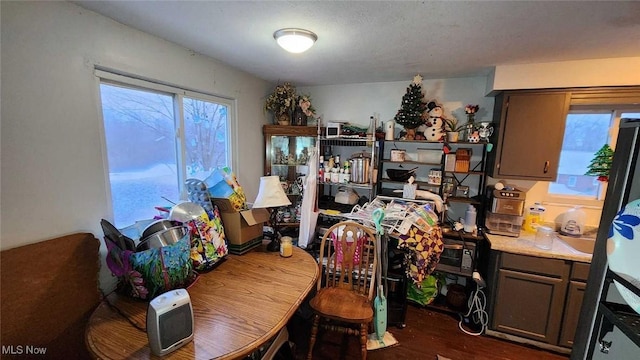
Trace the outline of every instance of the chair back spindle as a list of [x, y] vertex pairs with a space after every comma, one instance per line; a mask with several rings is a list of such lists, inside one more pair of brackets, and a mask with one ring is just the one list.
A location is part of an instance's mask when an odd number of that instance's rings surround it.
[[[357, 223], [349, 221], [336, 224], [327, 231], [323, 237], [320, 249], [320, 270], [324, 277], [324, 284], [328, 287], [338, 287], [350, 289], [365, 295], [371, 300], [373, 296], [373, 286], [371, 286], [375, 281], [377, 261], [375, 246], [375, 236], [372, 230]], [[320, 280], [317, 285], [318, 291], [323, 286]]]

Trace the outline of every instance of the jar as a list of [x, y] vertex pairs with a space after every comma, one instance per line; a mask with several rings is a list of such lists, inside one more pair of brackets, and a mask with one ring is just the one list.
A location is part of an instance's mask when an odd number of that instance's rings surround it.
[[293, 252], [292, 238], [288, 236], [284, 236], [281, 238], [280, 245], [280, 255], [283, 257], [291, 257]]
[[534, 244], [537, 247], [544, 250], [548, 250], [552, 248], [553, 242], [555, 236], [552, 228], [544, 226], [538, 226]]

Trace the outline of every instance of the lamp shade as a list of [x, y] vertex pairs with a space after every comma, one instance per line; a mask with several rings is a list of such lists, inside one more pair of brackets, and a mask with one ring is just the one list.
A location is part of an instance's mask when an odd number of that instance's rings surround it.
[[264, 176], [260, 178], [260, 182], [258, 194], [252, 208], [270, 208], [291, 205], [291, 203], [284, 191], [282, 187], [278, 176]]
[[279, 45], [288, 52], [295, 53], [301, 53], [309, 49], [314, 44], [317, 39], [317, 35], [310, 31], [302, 29], [292, 28], [279, 29], [274, 33], [274, 37]]

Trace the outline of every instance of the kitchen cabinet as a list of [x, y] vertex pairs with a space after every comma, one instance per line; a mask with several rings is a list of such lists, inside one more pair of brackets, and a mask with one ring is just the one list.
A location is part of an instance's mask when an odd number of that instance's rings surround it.
[[572, 268], [565, 307], [565, 311], [560, 335], [559, 346], [572, 347], [573, 345], [573, 340], [575, 335], [585, 291], [590, 267], [589, 264], [574, 262]]
[[[568, 338], [575, 329], [569, 329], [569, 325], [565, 325], [563, 330], [562, 323], [572, 262], [567, 260], [544, 258], [514, 254], [496, 251], [491, 251], [490, 280], [490, 305], [489, 309], [490, 323], [490, 329], [496, 331], [552, 345], [563, 345], [559, 343], [561, 328]], [[575, 296], [572, 302], [577, 303]]]
[[317, 134], [317, 127], [298, 126], [264, 125], [263, 130], [265, 150], [264, 165], [264, 173], [267, 175], [276, 175], [280, 177], [281, 181], [292, 183], [296, 180], [298, 171], [301, 170], [300, 166], [306, 166], [309, 159], [309, 155], [314, 148]]
[[571, 100], [571, 93], [567, 91], [508, 91], [496, 96], [494, 112], [494, 123], [498, 130], [493, 134], [491, 142], [495, 144], [495, 149], [489, 155], [488, 175], [497, 178], [507, 178], [531, 180], [556, 181], [560, 154], [563, 140], [566, 118]]

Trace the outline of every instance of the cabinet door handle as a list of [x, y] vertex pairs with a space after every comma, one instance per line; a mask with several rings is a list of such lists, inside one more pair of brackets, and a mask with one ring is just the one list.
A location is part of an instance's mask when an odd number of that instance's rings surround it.
[[550, 163], [549, 161], [546, 161], [544, 167], [544, 173], [546, 174], [548, 172]]

